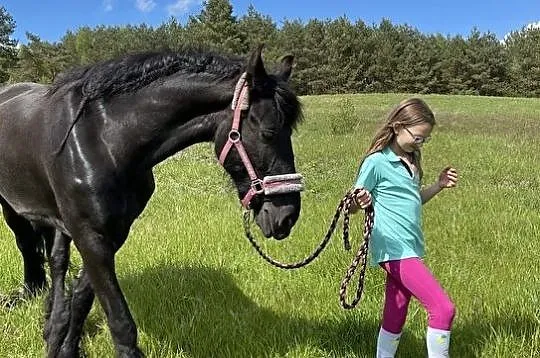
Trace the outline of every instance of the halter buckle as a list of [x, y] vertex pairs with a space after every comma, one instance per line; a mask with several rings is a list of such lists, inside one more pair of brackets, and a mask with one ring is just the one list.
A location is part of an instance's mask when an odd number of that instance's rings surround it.
[[264, 192], [264, 190], [263, 181], [257, 178], [257, 179], [252, 180], [251, 185], [252, 190], [257, 194], [260, 194]]

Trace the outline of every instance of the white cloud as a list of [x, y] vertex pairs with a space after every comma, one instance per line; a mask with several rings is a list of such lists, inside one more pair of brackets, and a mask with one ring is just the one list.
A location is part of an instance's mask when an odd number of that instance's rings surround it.
[[105, 12], [109, 12], [113, 10], [113, 0], [103, 0], [103, 7]]
[[[0, 48], [4, 48], [11, 49], [16, 48], [14, 49], [19, 50], [21, 48], [22, 44], [20, 42], [16, 42], [18, 43], [14, 46], [8, 46], [4, 44], [0, 44]], [[12, 40], [11, 38], [10, 40]]]
[[176, 2], [171, 4], [167, 5], [167, 10], [169, 15], [180, 15], [186, 13], [193, 4], [199, 2], [198, 0], [177, 0]]
[[529, 30], [532, 29], [540, 28], [540, 21], [536, 21], [538, 22], [529, 23], [529, 24], [525, 26], [525, 29]]
[[[522, 28], [524, 31], [536, 29], [540, 29], [540, 21], [535, 21], [537, 22], [533, 22], [526, 25]], [[503, 43], [505, 43], [509, 37], [511, 33], [507, 33], [500, 42]]]
[[153, 0], [136, 0], [136, 7], [139, 11], [144, 12], [151, 12], [155, 7], [156, 6], [156, 2]]

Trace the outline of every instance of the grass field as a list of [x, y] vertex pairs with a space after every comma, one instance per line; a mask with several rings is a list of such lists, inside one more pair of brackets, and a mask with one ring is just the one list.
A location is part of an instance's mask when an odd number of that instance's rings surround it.
[[[352, 252], [345, 252], [337, 232], [326, 251], [309, 267], [295, 271], [283, 271], [272, 267], [259, 258], [243, 235], [239, 204], [229, 180], [217, 163], [209, 144], [200, 144], [155, 168], [157, 189], [146, 210], [134, 224], [130, 237], [117, 256], [118, 276], [138, 326], [140, 347], [150, 357], [373, 357], [383, 299], [384, 276], [379, 268], [369, 268], [363, 298], [357, 309], [345, 312], [338, 304], [338, 287], [361, 239], [362, 216], [352, 218]], [[435, 112], [438, 122], [431, 141], [424, 149], [425, 181], [430, 183], [447, 163], [456, 166], [461, 176], [458, 188], [444, 192], [424, 206], [424, 227], [428, 253], [426, 261], [455, 302], [458, 311], [452, 336], [451, 357], [540, 357], [540, 210], [538, 169], [540, 162], [540, 99], [423, 96]], [[296, 260], [308, 254], [324, 235], [338, 202], [353, 182], [361, 156], [378, 124], [395, 104], [408, 96], [391, 94], [303, 97], [305, 120], [293, 137], [298, 169], [306, 178], [301, 217], [290, 238], [282, 242], [261, 241], [269, 252], [283, 260]], [[9, 311], [0, 310], [0, 358], [44, 357], [42, 297]], [[20, 258], [11, 234], [2, 221], [0, 228], [0, 292], [5, 293], [17, 288], [22, 278]], [[103, 311], [96, 303], [87, 322], [83, 344], [87, 357], [110, 357], [114, 354]], [[424, 341], [427, 314], [413, 301], [397, 357], [424, 357], [426, 353]], [[74, 257], [75, 269], [80, 265], [80, 258]]]

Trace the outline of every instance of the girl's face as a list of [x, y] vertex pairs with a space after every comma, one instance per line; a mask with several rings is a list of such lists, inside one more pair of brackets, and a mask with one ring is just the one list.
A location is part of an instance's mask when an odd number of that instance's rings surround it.
[[423, 144], [428, 142], [432, 138], [430, 137], [433, 127], [430, 123], [425, 122], [420, 124], [405, 126], [404, 125], [396, 126], [394, 130], [396, 135], [395, 138], [396, 142], [401, 149], [406, 152], [410, 153], [421, 148]]

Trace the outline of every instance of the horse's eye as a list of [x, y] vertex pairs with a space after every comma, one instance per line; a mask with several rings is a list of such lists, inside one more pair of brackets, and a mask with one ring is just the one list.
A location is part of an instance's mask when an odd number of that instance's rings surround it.
[[266, 141], [272, 141], [274, 138], [276, 134], [276, 132], [272, 130], [264, 129], [262, 130], [261, 131], [261, 137]]

